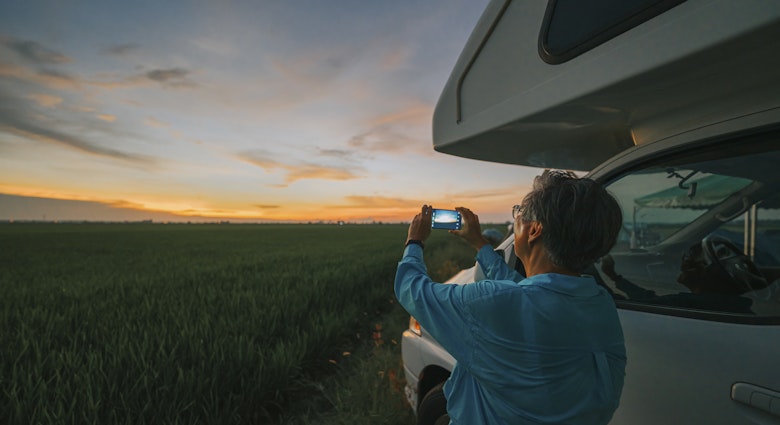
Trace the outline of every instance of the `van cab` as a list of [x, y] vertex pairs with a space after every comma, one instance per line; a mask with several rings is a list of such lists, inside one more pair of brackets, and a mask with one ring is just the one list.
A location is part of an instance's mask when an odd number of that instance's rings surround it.
[[[593, 264], [589, 272], [614, 298], [624, 332], [628, 360], [621, 402], [610, 424], [780, 424], [780, 192], [780, 2], [759, 0], [597, 0], [586, 2], [571, 0], [492, 0], [483, 13], [445, 85], [433, 117], [433, 146], [436, 151], [468, 158], [536, 167], [579, 170], [603, 185], [618, 199], [624, 218], [621, 234], [610, 254]], [[410, 317], [410, 328], [403, 333], [402, 352], [407, 383], [406, 394], [421, 424], [435, 424], [447, 407], [441, 388], [456, 361]], [[447, 283], [470, 283], [485, 277], [478, 264], [453, 276]], [[510, 266], [522, 271], [510, 237], [496, 248]]]

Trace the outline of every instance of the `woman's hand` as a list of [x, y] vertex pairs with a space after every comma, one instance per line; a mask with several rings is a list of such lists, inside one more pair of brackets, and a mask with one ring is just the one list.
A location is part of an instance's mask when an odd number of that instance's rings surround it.
[[462, 238], [477, 250], [479, 250], [485, 245], [489, 245], [489, 241], [482, 235], [481, 228], [479, 221], [478, 216], [468, 209], [463, 207], [459, 207], [455, 209], [461, 213], [462, 221], [462, 226], [460, 230], [449, 230], [449, 233], [454, 234]]
[[420, 212], [413, 219], [408, 230], [407, 242], [411, 240], [418, 240], [424, 242], [431, 234], [432, 207], [428, 205], [423, 205]]

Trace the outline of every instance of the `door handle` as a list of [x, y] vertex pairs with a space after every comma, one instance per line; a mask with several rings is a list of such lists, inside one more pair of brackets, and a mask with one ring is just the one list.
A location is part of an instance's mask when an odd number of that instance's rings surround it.
[[776, 416], [780, 416], [780, 392], [774, 391], [766, 388], [743, 382], [738, 382], [732, 385], [731, 392], [731, 399], [744, 404], [764, 411]]

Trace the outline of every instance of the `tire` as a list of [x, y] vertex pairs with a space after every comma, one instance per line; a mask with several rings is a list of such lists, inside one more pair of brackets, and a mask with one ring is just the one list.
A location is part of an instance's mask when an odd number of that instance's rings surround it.
[[449, 425], [450, 421], [450, 419], [448, 415], [446, 414], [442, 416], [435, 422], [435, 424], [433, 425]]
[[447, 402], [443, 391], [444, 381], [430, 389], [423, 398], [418, 408], [417, 415], [417, 425], [434, 425], [449, 424], [449, 419], [446, 408]]

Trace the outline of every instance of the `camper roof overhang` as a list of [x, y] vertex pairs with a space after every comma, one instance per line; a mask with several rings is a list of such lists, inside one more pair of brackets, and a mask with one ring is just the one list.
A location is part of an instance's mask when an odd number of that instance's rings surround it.
[[468, 41], [441, 95], [434, 114], [433, 141], [435, 150], [462, 157], [529, 166], [589, 170], [605, 160], [635, 145], [653, 142], [712, 124], [780, 107], [780, 9], [775, 2], [759, 0], [689, 0], [643, 23], [564, 63], [553, 65], [543, 62], [538, 49], [539, 33], [545, 13], [544, 2], [495, 0], [490, 3]]

